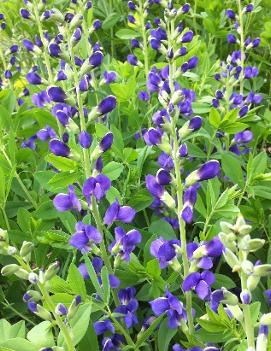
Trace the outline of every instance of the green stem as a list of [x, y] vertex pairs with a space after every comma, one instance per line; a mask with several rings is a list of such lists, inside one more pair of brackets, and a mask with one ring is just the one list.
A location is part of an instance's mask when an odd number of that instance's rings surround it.
[[[189, 262], [186, 249], [186, 232], [185, 223], [182, 218], [181, 215], [183, 204], [183, 188], [181, 176], [181, 167], [180, 160], [178, 157], [179, 153], [178, 151], [179, 147], [179, 143], [176, 130], [177, 128], [177, 122], [179, 114], [177, 111], [176, 114], [172, 119], [172, 127], [173, 149], [173, 159], [175, 171], [177, 194], [177, 201], [178, 205], [177, 212], [178, 220], [179, 224], [180, 236], [182, 247], [183, 274], [184, 279], [188, 276], [189, 272]], [[192, 295], [190, 291], [185, 293], [186, 302], [186, 306], [188, 326], [188, 330], [190, 335], [193, 333], [194, 329], [192, 310]], [[171, 92], [174, 92], [174, 82], [175, 66], [173, 62], [169, 62], [169, 84]], [[171, 39], [173, 35], [174, 29], [174, 20], [171, 20], [168, 30], [170, 34], [169, 36], [170, 44], [171, 46]]]
[[127, 333], [124, 327], [120, 324], [116, 318], [111, 315], [112, 316], [110, 316], [116, 326], [121, 332], [122, 334], [125, 338], [128, 344], [132, 346], [134, 349], [135, 345], [132, 339], [129, 334], [130, 333]]
[[[247, 345], [250, 350], [251, 351], [255, 350], [254, 331], [254, 327], [251, 316], [250, 305], [248, 304], [243, 304], [242, 309], [243, 309], [244, 319], [244, 327], [247, 339]], [[240, 274], [241, 282], [241, 287], [242, 291], [247, 290], [247, 276], [242, 270]], [[242, 253], [239, 254], [240, 260], [241, 262], [245, 260], [246, 258], [247, 257], [243, 257]]]
[[8, 230], [10, 230], [10, 227], [8, 218], [6, 214], [6, 212], [4, 206], [4, 204], [2, 208], [1, 208], [5, 222], [7, 231]]
[[[71, 62], [71, 66], [73, 71], [73, 75], [76, 92], [76, 96], [80, 121], [80, 128], [81, 132], [86, 130], [86, 125], [83, 107], [83, 103], [81, 93], [79, 87], [79, 78], [76, 65], [75, 66], [74, 57], [75, 59], [74, 51], [72, 45], [73, 44], [69, 44], [69, 50]], [[86, 178], [89, 178], [91, 175], [90, 159], [89, 154], [89, 150], [84, 148], [83, 151], [84, 162], [84, 166]], [[71, 43], [70, 36], [68, 32], [68, 43]]]
[[35, 17], [35, 22], [37, 23], [40, 39], [43, 45], [43, 50], [42, 50], [47, 71], [49, 84], [52, 84], [53, 82], [53, 76], [51, 67], [50, 62], [49, 56], [47, 50], [47, 43], [44, 37], [44, 35], [38, 9], [36, 1], [34, 1], [33, 4], [34, 11]]
[[237, 0], [238, 9], [239, 23], [240, 44], [241, 58], [241, 62], [240, 67], [241, 65], [242, 70], [240, 74], [240, 94], [243, 94], [244, 86], [244, 63], [245, 59], [244, 44], [245, 39], [244, 38], [244, 27], [242, 9], [242, 5], [241, 0]]
[[2, 50], [2, 48], [0, 45], [0, 57], [3, 64], [3, 67], [5, 71], [7, 68], [7, 64], [6, 63], [4, 54]]
[[145, 78], [147, 81], [149, 71], [149, 67], [148, 50], [148, 44], [145, 26], [144, 15], [144, 8], [142, 0], [139, 0], [140, 17], [141, 27], [141, 33], [143, 41], [143, 46], [144, 62]]
[[[114, 272], [110, 262], [108, 254], [106, 250], [105, 241], [105, 235], [104, 226], [101, 219], [98, 207], [96, 200], [94, 196], [93, 195], [91, 199], [92, 209], [92, 214], [94, 218], [98, 230], [101, 234], [103, 238], [103, 239], [100, 245], [101, 255], [107, 269], [110, 274], [113, 274]], [[113, 289], [112, 291], [112, 295], [116, 306], [119, 304], [117, 296], [115, 291]]]

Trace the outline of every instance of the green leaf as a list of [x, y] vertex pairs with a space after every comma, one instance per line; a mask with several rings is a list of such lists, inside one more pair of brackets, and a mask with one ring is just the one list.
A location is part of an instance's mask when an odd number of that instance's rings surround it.
[[170, 224], [163, 220], [158, 220], [153, 222], [152, 222], [150, 227], [149, 229], [150, 233], [156, 234], [158, 236], [163, 236], [166, 240], [176, 239], [176, 234]]
[[72, 263], [69, 268], [68, 274], [67, 281], [74, 294], [80, 295], [84, 301], [87, 295], [85, 284], [85, 282], [81, 274], [76, 266]]
[[[87, 331], [89, 325], [90, 317], [92, 309], [92, 303], [87, 303], [83, 305], [80, 305], [73, 318], [71, 319], [70, 324], [72, 331], [73, 335], [73, 339], [74, 345], [77, 345], [85, 335]], [[58, 345], [63, 345], [64, 343], [64, 338], [62, 333], [60, 333], [58, 337]]]
[[101, 271], [102, 284], [103, 288], [104, 295], [103, 296], [103, 300], [105, 304], [107, 304], [109, 303], [110, 295], [110, 289], [109, 278], [109, 274], [107, 269], [106, 266], [104, 266]]
[[2, 347], [5, 348], [11, 349], [13, 351], [38, 351], [39, 349], [39, 347], [38, 347], [27, 340], [17, 337], [19, 338], [15, 338], [7, 340], [3, 342], [0, 341], [0, 351]]
[[166, 318], [161, 324], [159, 328], [158, 335], [158, 350], [161, 351], [168, 351], [169, 344], [172, 339], [177, 332], [177, 329], [172, 329], [168, 328], [168, 322]]
[[154, 278], [158, 278], [161, 274], [161, 271], [158, 260], [157, 259], [153, 259], [153, 260], [148, 261], [146, 269], [146, 271], [150, 276]]
[[164, 315], [162, 314], [152, 322], [148, 329], [143, 332], [137, 340], [136, 345], [136, 349], [140, 347], [152, 334], [156, 328], [160, 323], [164, 317]]
[[55, 154], [50, 154], [46, 156], [45, 159], [48, 163], [50, 163], [59, 170], [66, 171], [71, 171], [75, 170], [78, 166], [78, 163], [68, 158], [63, 157], [54, 155]]
[[92, 264], [92, 263], [87, 255], [84, 255], [84, 259], [87, 269], [89, 275], [92, 283], [96, 291], [99, 295], [99, 296], [103, 298], [103, 294], [104, 295], [99, 283], [96, 273]]
[[123, 40], [127, 40], [135, 38], [140, 36], [140, 33], [137, 32], [133, 30], [129, 29], [121, 29], [117, 31], [116, 34], [117, 37]]
[[128, 205], [135, 209], [138, 212], [143, 210], [146, 208], [148, 208], [153, 201], [153, 199], [152, 197], [146, 189], [140, 189], [138, 192], [132, 195], [130, 201], [129, 199]]
[[118, 179], [121, 173], [123, 172], [124, 166], [120, 163], [114, 161], [110, 161], [103, 169], [103, 174], [107, 176], [110, 180], [114, 180]]
[[120, 15], [115, 12], [114, 12], [110, 14], [109, 15], [105, 20], [104, 20], [102, 24], [102, 28], [105, 30], [107, 30], [111, 28], [118, 22], [121, 17]]
[[44, 321], [34, 327], [29, 331], [27, 335], [27, 339], [32, 343], [39, 348], [46, 347], [54, 346], [54, 337], [52, 331], [52, 327], [51, 322], [47, 321]]
[[223, 153], [222, 156], [222, 168], [226, 176], [227, 176], [235, 183], [242, 187], [244, 186], [244, 179], [242, 169], [240, 163], [240, 161], [231, 153]]
[[79, 176], [77, 173], [61, 172], [56, 174], [55, 175], [55, 176], [49, 180], [48, 185], [50, 186], [51, 190], [51, 191], [55, 191], [58, 189], [65, 188], [69, 185], [72, 184], [77, 181]]
[[209, 120], [210, 124], [216, 128], [218, 128], [220, 124], [221, 119], [220, 116], [220, 115], [217, 109], [213, 108], [212, 108], [209, 114]]
[[215, 289], [220, 289], [222, 286], [228, 289], [231, 289], [236, 287], [236, 285], [232, 279], [227, 276], [220, 274], [216, 273], [215, 276], [216, 279], [214, 284], [213, 287]]

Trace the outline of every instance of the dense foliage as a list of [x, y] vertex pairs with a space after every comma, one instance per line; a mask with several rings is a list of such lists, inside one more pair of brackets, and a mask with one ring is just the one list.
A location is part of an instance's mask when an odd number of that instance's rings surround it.
[[185, 351], [271, 351], [271, 264], [270, 260], [271, 214], [270, 126], [271, 122], [270, 97], [271, 4], [269, 0], [194, 0], [189, 3], [168, 0], [70, 0], [1, 0], [0, 7], [0, 268], [0, 351], [96, 351], [100, 350]]

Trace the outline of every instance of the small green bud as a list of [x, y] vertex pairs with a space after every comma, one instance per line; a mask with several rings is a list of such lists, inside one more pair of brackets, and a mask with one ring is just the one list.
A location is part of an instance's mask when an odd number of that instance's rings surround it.
[[23, 279], [28, 280], [29, 272], [20, 267], [18, 271], [15, 272], [15, 275], [19, 278]]
[[226, 248], [223, 253], [225, 260], [230, 267], [236, 271], [236, 268], [241, 266], [238, 258], [237, 257], [230, 249]]
[[260, 320], [260, 324], [270, 326], [271, 324], [271, 313], [266, 313], [268, 314], [263, 314]]
[[44, 280], [45, 282], [50, 280], [52, 277], [56, 275], [60, 267], [60, 265], [58, 261], [57, 261], [53, 263], [52, 263], [45, 272], [44, 275]]
[[221, 223], [220, 221], [220, 226], [222, 231], [227, 234], [231, 233], [234, 229], [233, 225], [227, 222], [222, 221]]
[[24, 258], [25, 257], [27, 256], [32, 252], [34, 248], [34, 244], [30, 242], [24, 241], [21, 247], [20, 252], [20, 256]]
[[269, 276], [271, 275], [271, 265], [269, 264], [263, 264], [265, 265], [260, 265], [254, 266], [254, 274], [260, 276], [260, 277]]
[[30, 272], [28, 276], [28, 278], [29, 282], [33, 284], [37, 284], [39, 282], [39, 278], [37, 274], [33, 272]]
[[265, 240], [261, 239], [251, 239], [248, 244], [248, 248], [249, 252], [254, 252], [258, 250], [263, 247], [264, 243], [265, 245]]
[[161, 198], [161, 199], [170, 209], [174, 209], [176, 206], [176, 204], [174, 198], [166, 191], [165, 190]]
[[12, 275], [10, 274], [15, 274], [20, 268], [20, 266], [16, 264], [10, 264], [5, 266], [1, 269], [1, 273], [3, 276]]
[[227, 306], [230, 311], [235, 319], [240, 322], [244, 321], [243, 320], [243, 313], [239, 306], [237, 305], [233, 306], [229, 305]]
[[223, 303], [228, 304], [226, 305], [234, 306], [238, 304], [238, 300], [237, 296], [232, 293], [229, 291], [225, 289], [223, 289], [224, 291], [224, 298]]

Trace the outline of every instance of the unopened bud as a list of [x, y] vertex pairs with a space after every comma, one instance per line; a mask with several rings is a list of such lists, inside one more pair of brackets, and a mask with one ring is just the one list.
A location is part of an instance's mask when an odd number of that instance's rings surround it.
[[77, 310], [79, 305], [81, 302], [81, 296], [79, 295], [77, 295], [73, 300], [68, 310], [68, 317], [71, 318], [72, 318]]
[[236, 269], [236, 267], [240, 267], [240, 263], [238, 258], [237, 257], [232, 251], [227, 248], [226, 248], [223, 253], [225, 260], [232, 269]]
[[243, 318], [243, 313], [239, 306], [237, 305], [233, 306], [231, 305], [227, 305], [228, 308], [232, 315], [237, 321], [242, 322]]
[[52, 263], [45, 272], [44, 277], [44, 281], [47, 281], [51, 279], [52, 277], [56, 275], [60, 267], [60, 265], [58, 261], [57, 261], [53, 263]]
[[1, 273], [3, 276], [12, 275], [10, 274], [15, 274], [20, 268], [20, 266], [16, 264], [10, 264], [5, 266], [1, 269]]
[[21, 247], [20, 252], [20, 256], [24, 258], [25, 257], [30, 254], [33, 250], [34, 248], [34, 244], [30, 242], [24, 241]]
[[241, 300], [243, 304], [250, 304], [251, 300], [251, 293], [247, 290], [243, 290], [240, 295]]
[[34, 272], [30, 272], [28, 276], [28, 278], [29, 282], [33, 284], [37, 284], [39, 281], [38, 275], [35, 273]]
[[270, 276], [271, 274], [271, 265], [269, 264], [263, 264], [265, 265], [260, 265], [254, 266], [254, 274], [262, 277], [265, 276]]
[[266, 313], [268, 314], [263, 314], [260, 320], [260, 324], [263, 325], [270, 326], [271, 324], [271, 313]]

